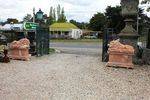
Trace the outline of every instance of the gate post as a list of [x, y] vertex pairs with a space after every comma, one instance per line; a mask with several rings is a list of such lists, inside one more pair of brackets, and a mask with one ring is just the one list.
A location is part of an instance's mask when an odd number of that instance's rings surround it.
[[113, 28], [105, 28], [104, 31], [103, 38], [103, 42], [102, 55], [102, 62], [108, 62], [108, 56], [109, 58], [108, 51], [108, 47], [109, 49], [108, 45], [110, 42], [111, 41], [116, 38], [114, 36], [113, 38], [114, 30]]
[[103, 42], [102, 55], [102, 62], [107, 62], [108, 61], [107, 57], [108, 45], [108, 37], [107, 28], [105, 28], [104, 31], [103, 38]]
[[132, 26], [134, 22], [133, 18], [134, 20], [135, 16], [136, 18], [138, 14], [138, 8], [139, 0], [121, 0], [122, 14], [125, 18], [125, 21], [126, 25], [124, 29], [123, 29], [119, 35], [119, 36], [121, 43], [126, 44], [133, 46], [135, 50], [135, 54], [133, 58], [134, 58], [133, 61], [135, 63], [139, 62], [138, 61], [137, 57], [136, 57], [138, 49], [137, 46], [138, 37], [139, 37], [138, 33]]
[[41, 56], [49, 54], [49, 33], [47, 28], [39, 27], [37, 29], [36, 40], [37, 48], [36, 46], [37, 56]]

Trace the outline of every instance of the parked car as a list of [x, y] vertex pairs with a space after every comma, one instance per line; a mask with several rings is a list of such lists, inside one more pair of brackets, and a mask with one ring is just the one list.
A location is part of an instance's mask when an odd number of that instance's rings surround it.
[[90, 35], [88, 36], [84, 36], [84, 38], [89, 39], [96, 39], [98, 38], [94, 35]]

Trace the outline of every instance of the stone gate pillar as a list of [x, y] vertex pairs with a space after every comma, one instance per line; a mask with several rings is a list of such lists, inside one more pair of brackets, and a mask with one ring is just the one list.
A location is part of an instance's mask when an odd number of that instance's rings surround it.
[[139, 0], [121, 0], [122, 14], [122, 16], [126, 19], [124, 20], [126, 24], [124, 29], [121, 31], [119, 35], [121, 43], [130, 45], [134, 47], [135, 49], [135, 56], [137, 52], [137, 41], [139, 36], [137, 31], [133, 28], [133, 24], [136, 23], [134, 20], [137, 16], [138, 12], [138, 8]]

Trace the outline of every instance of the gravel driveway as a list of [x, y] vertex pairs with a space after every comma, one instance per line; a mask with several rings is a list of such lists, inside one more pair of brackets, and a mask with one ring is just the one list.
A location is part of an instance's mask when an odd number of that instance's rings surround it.
[[115, 68], [111, 68], [105, 67], [105, 63], [101, 63], [100, 56], [88, 55], [82, 55], [61, 53], [57, 53], [52, 55], [35, 58], [37, 57], [32, 57], [31, 61], [23, 62], [25, 61], [12, 61], [8, 64], [0, 64], [0, 100], [150, 100], [150, 66], [146, 66], [136, 67], [133, 70], [129, 69]]

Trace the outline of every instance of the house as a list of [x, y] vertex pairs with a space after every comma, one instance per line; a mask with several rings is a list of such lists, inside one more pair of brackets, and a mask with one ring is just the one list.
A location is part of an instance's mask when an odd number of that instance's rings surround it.
[[21, 23], [17, 24], [5, 24], [4, 27], [3, 25], [1, 29], [4, 30], [23, 30], [23, 24]]
[[81, 38], [82, 34], [82, 30], [78, 28], [78, 27], [71, 23], [65, 22], [67, 23], [56, 23], [52, 24], [49, 28], [50, 30], [50, 38], [55, 38], [70, 39], [77, 39]]
[[98, 38], [98, 39], [103, 37], [103, 35], [102, 31], [94, 31], [86, 29], [85, 29], [81, 31], [83, 32], [83, 38], [94, 38], [94, 39]]

